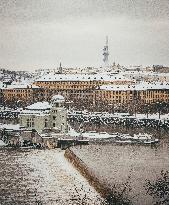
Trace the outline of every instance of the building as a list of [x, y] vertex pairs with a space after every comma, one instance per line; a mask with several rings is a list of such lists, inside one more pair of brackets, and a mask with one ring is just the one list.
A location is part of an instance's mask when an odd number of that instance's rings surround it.
[[95, 101], [95, 104], [104, 103], [104, 104], [123, 105], [136, 104], [136, 106], [139, 104], [150, 104], [158, 102], [162, 102], [169, 103], [169, 84], [167, 83], [160, 83], [158, 82], [154, 83], [142, 82], [142, 83], [134, 85], [103, 85], [99, 87], [95, 90], [95, 94], [92, 96], [94, 97], [93, 101]]
[[3, 84], [4, 83], [0, 82], [0, 104], [3, 104]]
[[[50, 101], [53, 95], [62, 95], [65, 99], [65, 101], [68, 101], [78, 108], [83, 106], [87, 108], [89, 105], [106, 104], [122, 105], [131, 104], [149, 104], [157, 102], [164, 102], [169, 103], [168, 96], [169, 89], [167, 81], [169, 80], [167, 74], [160, 74], [149, 72], [137, 71], [133, 71], [129, 72], [127, 71], [122, 73], [116, 74], [108, 74], [104, 73], [98, 74], [76, 74], [50, 73], [39, 78], [32, 84], [12, 84], [1, 88], [0, 93], [4, 102], [11, 102], [13, 106], [20, 102], [23, 106], [31, 104], [35, 102], [46, 101]], [[135, 84], [137, 80], [139, 83]]]
[[44, 89], [35, 85], [27, 84], [22, 84], [18, 83], [20, 84], [13, 84], [6, 86], [2, 88], [2, 94], [4, 101], [4, 103], [10, 103], [14, 105], [15, 105], [20, 102], [21, 103], [26, 104], [30, 104], [30, 103], [39, 101], [43, 100], [44, 96], [43, 97], [44, 93], [43, 91]]
[[133, 88], [128, 85], [103, 85], [99, 87], [95, 90], [95, 94], [94, 96], [95, 100], [94, 100], [96, 104], [101, 103], [107, 104], [111, 104], [111, 103], [115, 105], [120, 104], [128, 104], [132, 102], [133, 98]]
[[159, 73], [151, 71], [145, 71], [139, 70], [141, 71], [133, 70], [129, 70], [131, 71], [127, 71], [123, 72], [123, 75], [127, 78], [132, 79], [138, 81], [156, 82], [169, 82], [169, 73]]
[[125, 84], [129, 85], [135, 83], [135, 81], [127, 78], [122, 75], [118, 74], [114, 75], [109, 75], [105, 74], [101, 75], [97, 74], [58, 74], [52, 75], [51, 74], [43, 76], [35, 81], [34, 84], [35, 85], [39, 87], [45, 88], [44, 95], [45, 100], [50, 100], [51, 96], [57, 94], [63, 95], [64, 96], [66, 100], [73, 101], [76, 103], [81, 101], [87, 103], [91, 103], [93, 99], [93, 94], [95, 89], [99, 86], [109, 84]]
[[41, 133], [45, 131], [49, 132], [52, 131], [58, 133], [62, 133], [62, 134], [66, 133], [68, 128], [67, 123], [67, 110], [64, 108], [63, 103], [64, 105], [64, 100], [63, 96], [57, 95], [56, 95], [52, 97], [51, 103], [45, 102], [38, 102], [26, 107], [20, 114], [19, 117], [20, 122], [20, 126], [27, 128], [29, 130], [35, 130], [40, 133]]

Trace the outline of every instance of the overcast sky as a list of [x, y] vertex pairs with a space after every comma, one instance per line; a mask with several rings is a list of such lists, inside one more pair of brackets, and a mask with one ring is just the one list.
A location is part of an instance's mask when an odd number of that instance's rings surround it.
[[57, 68], [61, 60], [63, 67], [80, 66], [101, 66], [103, 62], [102, 50], [105, 43], [106, 34], [109, 36], [109, 49], [110, 53], [109, 60], [110, 64], [114, 61], [123, 65], [136, 65], [141, 64], [146, 65], [161, 64], [169, 66], [169, 0], [0, 0], [0, 67], [24, 70], [42, 68]]

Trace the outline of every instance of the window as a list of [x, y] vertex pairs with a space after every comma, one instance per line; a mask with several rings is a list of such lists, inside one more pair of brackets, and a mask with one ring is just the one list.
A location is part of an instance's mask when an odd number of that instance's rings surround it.
[[45, 120], [45, 127], [47, 127], [47, 124], [48, 120], [46, 118]]
[[29, 119], [27, 119], [27, 127], [29, 127]]
[[53, 127], [55, 127], [55, 123], [53, 123]]
[[27, 127], [34, 127], [34, 119], [27, 119]]
[[56, 116], [53, 116], [53, 120], [57, 119], [56, 118]]

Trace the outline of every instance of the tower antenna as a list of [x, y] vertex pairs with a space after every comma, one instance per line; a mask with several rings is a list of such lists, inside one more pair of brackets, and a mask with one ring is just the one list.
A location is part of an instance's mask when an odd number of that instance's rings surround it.
[[103, 59], [104, 65], [106, 68], [108, 65], [108, 58], [109, 54], [108, 47], [108, 36], [106, 36], [106, 44], [103, 49], [103, 57], [104, 55]]

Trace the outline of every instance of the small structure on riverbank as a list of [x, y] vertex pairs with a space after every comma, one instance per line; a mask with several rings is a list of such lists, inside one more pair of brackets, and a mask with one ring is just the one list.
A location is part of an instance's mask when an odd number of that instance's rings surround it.
[[63, 106], [64, 102], [64, 97], [60, 95], [56, 95], [52, 97], [51, 102], [52, 103], [44, 102], [38, 102], [26, 107], [19, 115], [20, 125], [26, 128], [30, 129], [34, 129], [38, 132], [40, 133], [45, 132], [45, 130], [49, 131], [49, 130], [54, 132], [61, 133], [66, 133], [68, 128], [67, 123], [67, 111], [65, 107]]
[[38, 102], [26, 107], [19, 115], [19, 120], [20, 124], [16, 125], [2, 125], [1, 134], [1, 139], [9, 145], [14, 146], [27, 146], [37, 145], [41, 147], [57, 147], [57, 138], [64, 138], [68, 131], [67, 116], [67, 111], [64, 105], [64, 97], [60, 95], [56, 95], [52, 97], [51, 102]]
[[46, 147], [53, 148], [57, 146], [57, 139], [66, 135], [68, 131], [67, 116], [67, 111], [65, 107], [64, 106], [64, 97], [60, 95], [56, 95], [54, 96], [53, 96], [50, 103], [48, 102], [38, 102], [26, 107], [27, 108], [23, 110], [19, 116], [20, 124], [20, 125], [24, 127], [28, 130], [34, 130], [34, 135], [32, 138], [32, 142], [37, 143], [44, 147]]

